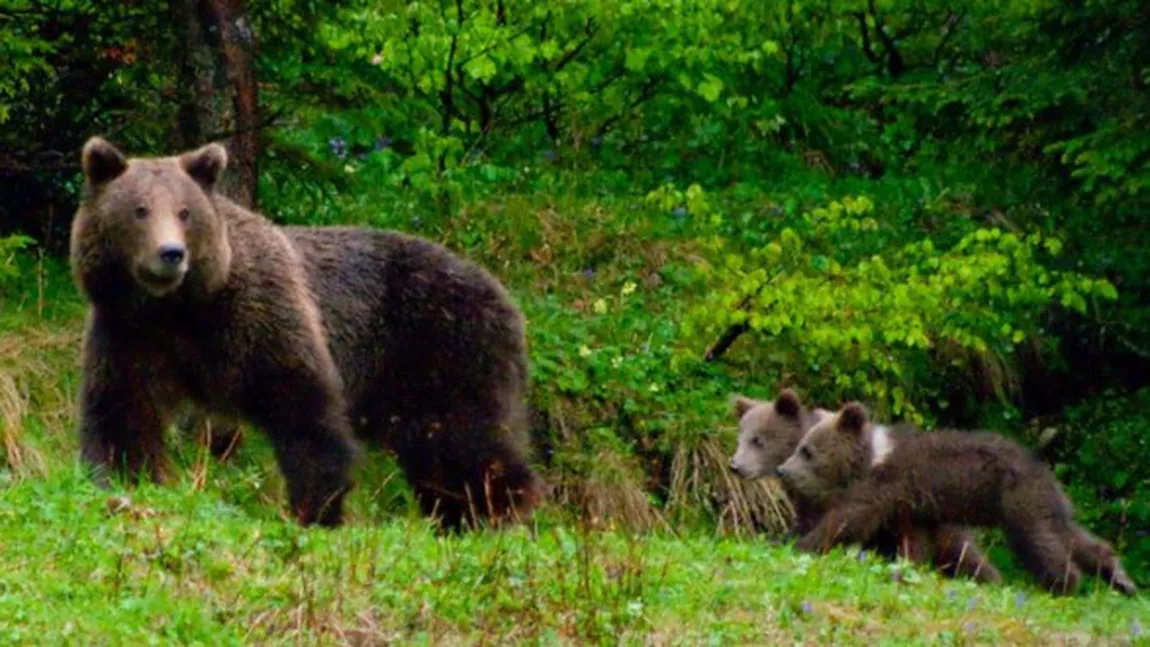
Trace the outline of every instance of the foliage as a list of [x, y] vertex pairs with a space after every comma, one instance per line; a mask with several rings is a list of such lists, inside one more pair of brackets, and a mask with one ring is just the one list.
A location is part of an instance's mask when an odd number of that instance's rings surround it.
[[1070, 484], [1069, 491], [1082, 518], [1099, 532], [1113, 538], [1129, 571], [1136, 577], [1146, 578], [1150, 571], [1150, 442], [1145, 431], [1150, 427], [1150, 389], [1144, 388], [1129, 395], [1109, 390], [1067, 410], [1065, 429], [1056, 448], [1056, 467], [1059, 478]]
[[17, 252], [35, 241], [29, 237], [20, 235], [13, 235], [5, 237], [0, 237], [0, 297], [4, 296], [9, 286], [21, 277], [16, 257]]
[[876, 220], [871, 200], [847, 197], [811, 211], [769, 243], [744, 253], [718, 236], [712, 243], [717, 262], [701, 264], [708, 277], [707, 297], [697, 304], [686, 324], [706, 341], [733, 329], [754, 332], [753, 342], [781, 372], [831, 403], [863, 398], [883, 416], [908, 417], [922, 422], [924, 404], [945, 403], [947, 387], [942, 362], [965, 369], [971, 362], [1008, 363], [1017, 345], [1041, 334], [1042, 313], [1055, 303], [1084, 314], [1088, 300], [1117, 298], [1116, 288], [1107, 281], [1044, 267], [1042, 253], [1058, 254], [1062, 242], [1036, 234], [1021, 236], [994, 228], [980, 228], [961, 238], [952, 248], [938, 249], [930, 237], [902, 245], [892, 245], [892, 233]]

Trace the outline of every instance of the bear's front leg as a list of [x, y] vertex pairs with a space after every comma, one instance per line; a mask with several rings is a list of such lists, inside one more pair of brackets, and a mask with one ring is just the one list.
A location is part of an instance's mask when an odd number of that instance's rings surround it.
[[356, 446], [346, 414], [338, 382], [331, 377], [335, 370], [312, 366], [307, 362], [293, 360], [266, 367], [250, 379], [245, 406], [248, 418], [267, 433], [273, 445], [279, 466], [286, 480], [291, 510], [301, 524], [334, 527], [342, 523], [343, 499], [353, 486], [350, 474]]
[[92, 470], [93, 481], [101, 488], [111, 488], [111, 473], [124, 473], [134, 482], [142, 473], [154, 482], [161, 483], [169, 472], [163, 437], [170, 405], [176, 396], [176, 384], [167, 370], [164, 358], [147, 352], [126, 334], [118, 334], [94, 314], [86, 328], [82, 345], [82, 372], [79, 399], [80, 460]]
[[849, 491], [842, 501], [832, 505], [813, 528], [796, 542], [795, 547], [799, 551], [820, 553], [829, 551], [834, 545], [855, 543], [865, 544], [877, 533], [884, 523], [891, 521], [892, 511], [876, 488], [865, 482], [858, 484]]
[[964, 527], [943, 524], [936, 532], [936, 545], [935, 562], [944, 572], [953, 576], [969, 576], [982, 583], [996, 584], [1002, 582], [1001, 574], [976, 543], [970, 531]]

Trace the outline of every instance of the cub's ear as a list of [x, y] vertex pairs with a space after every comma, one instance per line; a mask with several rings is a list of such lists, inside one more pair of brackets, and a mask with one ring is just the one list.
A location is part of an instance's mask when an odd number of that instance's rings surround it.
[[740, 394], [736, 394], [731, 397], [731, 410], [737, 419], [741, 419], [749, 410], [760, 404], [760, 402], [751, 398], [746, 397]]
[[81, 158], [82, 169], [87, 182], [94, 187], [98, 187], [114, 179], [124, 172], [127, 167], [127, 159], [118, 149], [101, 137], [93, 136], [85, 144], [82, 149]]
[[785, 417], [792, 418], [797, 418], [801, 412], [802, 406], [801, 401], [795, 392], [789, 388], [784, 388], [778, 396], [774, 404], [776, 412]]
[[212, 190], [226, 166], [228, 161], [228, 156], [225, 146], [214, 142], [191, 151], [180, 154], [179, 159], [181, 167], [206, 190]]
[[868, 421], [868, 414], [864, 406], [857, 401], [846, 404], [840, 412], [837, 427], [839, 431], [857, 435], [861, 433]]

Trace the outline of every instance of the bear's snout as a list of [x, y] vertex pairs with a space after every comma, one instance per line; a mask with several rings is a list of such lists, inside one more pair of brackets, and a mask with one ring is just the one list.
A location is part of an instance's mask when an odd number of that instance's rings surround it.
[[161, 245], [158, 250], [158, 255], [160, 260], [163, 265], [172, 266], [178, 266], [184, 259], [186, 255], [186, 250], [184, 246], [179, 244], [172, 244], [170, 243]]
[[137, 267], [135, 274], [141, 286], [153, 295], [161, 296], [175, 290], [181, 283], [188, 269], [189, 257], [187, 246], [181, 241], [169, 239], [165, 242], [156, 244]]
[[778, 465], [775, 469], [776, 476], [780, 477], [780, 478], [784, 476], [785, 475], [785, 471], [783, 467], [783, 465]]
[[734, 459], [731, 459], [728, 465], [730, 471], [738, 475], [742, 474]]

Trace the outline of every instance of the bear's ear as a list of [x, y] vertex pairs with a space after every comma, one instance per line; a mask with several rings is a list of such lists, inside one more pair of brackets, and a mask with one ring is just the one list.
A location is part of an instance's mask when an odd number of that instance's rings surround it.
[[92, 186], [98, 187], [118, 177], [127, 167], [127, 161], [124, 155], [115, 147], [104, 139], [98, 136], [93, 136], [85, 144], [82, 150], [81, 157], [82, 168], [86, 179]]
[[179, 161], [182, 168], [207, 191], [212, 190], [226, 166], [228, 159], [227, 151], [223, 145], [213, 142], [192, 151], [186, 152], [179, 156]]
[[837, 427], [840, 431], [857, 435], [861, 433], [868, 420], [868, 415], [864, 406], [858, 402], [851, 402], [843, 407], [840, 413]]
[[785, 417], [792, 418], [797, 418], [801, 411], [802, 405], [800, 400], [796, 393], [790, 388], [785, 388], [779, 394], [774, 404], [776, 412]]
[[757, 400], [738, 394], [731, 396], [731, 410], [734, 414], [736, 418], [741, 420], [744, 415], [751, 409], [760, 404]]

